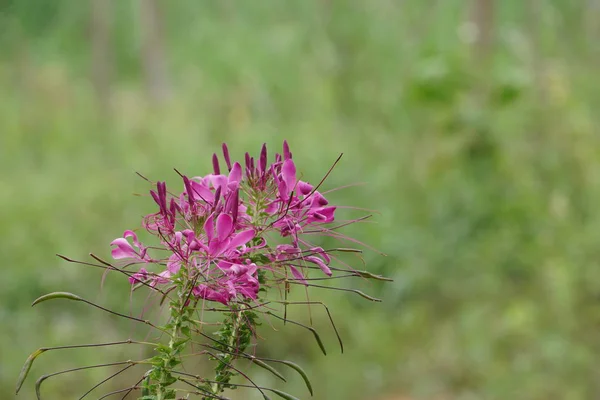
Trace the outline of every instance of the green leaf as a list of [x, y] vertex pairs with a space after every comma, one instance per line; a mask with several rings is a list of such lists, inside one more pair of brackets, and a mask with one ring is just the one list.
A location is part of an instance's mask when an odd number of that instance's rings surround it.
[[164, 398], [167, 399], [176, 399], [176, 394], [175, 390], [169, 389], [166, 393]]
[[256, 358], [252, 357], [251, 361], [257, 365], [267, 370], [285, 382], [286, 382], [286, 380], [282, 374], [274, 368], [266, 363]]
[[146, 375], [143, 386], [142, 391], [142, 399], [143, 399], [150, 396], [150, 392], [149, 387], [150, 383], [150, 379], [149, 375]]
[[35, 300], [32, 304], [32, 306], [34, 306], [44, 301], [53, 299], [62, 298], [68, 299], [76, 301], [82, 301], [84, 300], [80, 297], [71, 293], [67, 292], [53, 292], [42, 296]]
[[282, 391], [275, 389], [271, 389], [269, 390], [286, 400], [299, 400], [298, 398], [291, 395]]
[[282, 363], [295, 370], [301, 375], [312, 397], [313, 393], [313, 389], [307, 374], [306, 373], [299, 365], [287, 360], [278, 360], [278, 362]]
[[16, 388], [16, 395], [19, 392], [30, 370], [34, 360], [41, 354], [47, 350], [40, 348], [30, 355], [27, 359], [22, 368], [17, 381]]
[[173, 344], [173, 348], [184, 347], [185, 349], [185, 345], [190, 339], [188, 338], [187, 338], [177, 341]]
[[181, 328], [181, 330], [182, 334], [189, 338], [191, 337], [191, 332], [189, 327], [187, 326], [185, 326]]

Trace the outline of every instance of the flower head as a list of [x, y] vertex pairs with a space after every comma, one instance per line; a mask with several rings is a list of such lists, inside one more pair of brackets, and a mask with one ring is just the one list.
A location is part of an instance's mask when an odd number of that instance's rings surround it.
[[[272, 276], [272, 284], [287, 278], [307, 284], [308, 271], [313, 268], [320, 270], [325, 276], [332, 276], [331, 255], [322, 248], [313, 245], [306, 239], [307, 231], [317, 229], [334, 221], [336, 208], [311, 184], [300, 179], [288, 143], [284, 142], [282, 154], [276, 154], [269, 165], [267, 147], [263, 144], [257, 161], [246, 152], [243, 165], [230, 159], [228, 146], [223, 145], [223, 158], [228, 171], [222, 171], [217, 154], [212, 157], [213, 173], [191, 178], [183, 176], [182, 192], [177, 195], [168, 193], [165, 182], [158, 182], [150, 194], [159, 208], [156, 212], [145, 217], [143, 224], [147, 231], [157, 237], [162, 246], [155, 250], [164, 256], [154, 263], [163, 269], [150, 274], [145, 267], [129, 278], [132, 283], [148, 280], [154, 285], [170, 285], [181, 279], [194, 283], [192, 294], [198, 298], [228, 304], [237, 299], [256, 300], [262, 284], [260, 277]], [[113, 240], [113, 257], [148, 263], [153, 261], [132, 231], [126, 231], [123, 238]], [[132, 238], [133, 245], [129, 243], [128, 238]]]

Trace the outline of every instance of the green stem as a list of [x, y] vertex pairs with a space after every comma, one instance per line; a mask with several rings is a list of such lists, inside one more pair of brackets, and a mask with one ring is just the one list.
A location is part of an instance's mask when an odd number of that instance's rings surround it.
[[[176, 341], [179, 337], [179, 328], [181, 321], [179, 317], [174, 322], [172, 331], [171, 338], [169, 342], [169, 351], [166, 358], [168, 363], [169, 360], [173, 358], [174, 349], [174, 345]], [[158, 383], [157, 394], [157, 400], [162, 400], [166, 399], [167, 392], [169, 384], [166, 379], [170, 373], [168, 370], [162, 372], [161, 377]]]
[[[214, 382], [211, 386], [212, 394], [219, 395], [228, 386], [231, 375], [231, 363], [237, 358], [237, 354], [243, 352], [249, 343], [239, 343], [240, 331], [244, 321], [243, 321], [245, 313], [243, 306], [242, 307], [235, 312], [235, 316], [233, 319], [232, 329], [227, 341], [227, 347], [224, 352], [219, 354], [218, 367], [222, 368], [222, 370], [217, 370]], [[237, 345], [239, 348], [235, 349]]]
[[172, 312], [172, 324], [169, 343], [167, 349], [163, 354], [162, 363], [157, 367], [159, 374], [156, 391], [157, 400], [165, 400], [171, 398], [173, 391], [169, 388], [176, 380], [172, 375], [171, 370], [177, 362], [178, 356], [181, 351], [181, 346], [189, 337], [184, 335], [182, 329], [189, 323], [184, 318], [187, 312], [189, 314], [189, 310], [185, 305], [188, 295], [187, 285], [178, 287], [177, 299], [171, 302], [169, 307]]

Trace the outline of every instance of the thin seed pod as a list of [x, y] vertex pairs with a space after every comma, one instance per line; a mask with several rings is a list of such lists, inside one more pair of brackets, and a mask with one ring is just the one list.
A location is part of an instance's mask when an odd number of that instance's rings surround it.
[[263, 361], [253, 356], [250, 359], [253, 363], [262, 368], [270, 372], [277, 377], [285, 382], [287, 382], [287, 381], [283, 375], [278, 371], [274, 368]]
[[[132, 277], [135, 273], [125, 271], [110, 264], [102, 260], [96, 256], [90, 253], [90, 256], [104, 265], [95, 264], [78, 260], [72, 259], [60, 254], [56, 254], [56, 256], [68, 262], [73, 263], [89, 266], [97, 268], [107, 269], [114, 270], [128, 277]], [[160, 289], [140, 280], [139, 284], [147, 287], [155, 291], [162, 293], [166, 295], [165, 292]], [[125, 266], [132, 265], [129, 264]]]
[[54, 299], [62, 298], [71, 300], [76, 301], [85, 301], [80, 297], [78, 296], [68, 292], [53, 292], [42, 296], [38, 298], [32, 303], [32, 307], [44, 301]]
[[[272, 392], [283, 398], [287, 400], [299, 400], [299, 399], [289, 394], [276, 389], [269, 388], [265, 387], [257, 387], [260, 389]], [[241, 384], [235, 384], [235, 386], [249, 388], [258, 388], [250, 385]], [[202, 379], [201, 381], [209, 383], [214, 383], [217, 381], [206, 380]], [[265, 396], [267, 395], [262, 395], [267, 399], [269, 398]]]
[[127, 392], [125, 397], [124, 395], [123, 399], [130, 393], [135, 390], [139, 390], [141, 389], [138, 385], [127, 388], [118, 390], [117, 390], [110, 392], [106, 394], [99, 398], [98, 399], [98, 400], [102, 400], [113, 395], [125, 392]]
[[351, 289], [334, 287], [311, 284], [307, 284], [305, 285], [303, 284], [298, 282], [294, 282], [290, 281], [291, 284], [299, 284], [301, 285], [314, 287], [333, 290], [343, 291], [355, 293], [368, 300], [375, 302], [380, 302], [383, 300], [368, 295], [359, 290], [355, 289]]
[[[291, 323], [302, 327], [311, 331], [320, 348], [324, 355], [327, 355], [326, 350], [320, 337], [314, 328], [304, 325], [295, 321], [291, 320], [286, 320]], [[270, 311], [265, 312], [265, 313], [279, 319], [283, 321], [284, 319], [281, 317], [271, 312], [272, 311]]]
[[38, 400], [41, 400], [41, 384], [47, 379], [59, 375], [67, 373], [72, 372], [89, 369], [106, 367], [119, 365], [130, 364], [136, 364], [140, 362], [130, 361], [103, 364], [99, 364], [90, 366], [74, 368], [57, 372], [51, 374], [43, 375], [36, 381], [35, 385], [35, 389], [36, 395]]
[[35, 359], [44, 352], [48, 350], [43, 348], [42, 348], [37, 350], [28, 357], [22, 368], [17, 381], [15, 394], [18, 394], [30, 370]]
[[230, 368], [237, 372], [242, 376], [249, 382], [253, 385], [251, 386], [255, 388], [263, 395], [264, 398], [266, 396], [261, 387], [257, 386], [253, 380], [245, 374], [238, 369], [232, 366], [231, 363], [227, 363], [221, 360], [221, 358], [214, 354], [209, 352], [206, 353], [210, 355], [214, 358], [218, 360], [229, 368]]
[[136, 364], [130, 364], [121, 369], [115, 373], [112, 374], [108, 377], [104, 379], [97, 384], [95, 385], [82, 395], [78, 400], [82, 400], [83, 399], [94, 390], [103, 384], [107, 382], [113, 378], [124, 372], [135, 365]]
[[392, 282], [395, 281], [391, 278], [388, 278], [381, 275], [377, 275], [369, 272], [367, 271], [355, 271], [356, 275], [364, 278], [377, 280], [384, 281]]
[[[313, 390], [312, 385], [305, 371], [297, 364], [287, 360], [282, 360], [263, 357], [258, 357], [245, 353], [235, 353], [224, 351], [215, 347], [202, 343], [198, 343], [199, 345], [218, 351], [225, 352], [229, 354], [234, 354], [248, 359], [254, 362], [258, 361], [257, 360], [283, 364], [295, 370], [300, 374], [306, 385], [311, 395], [313, 395]], [[218, 342], [217, 340], [209, 337], [208, 338]], [[198, 377], [190, 374], [190, 376]]]
[[[126, 389], [119, 392], [118, 393], [126, 392], [125, 393], [122, 397], [121, 400], [125, 400], [125, 399], [132, 391], [141, 389], [138, 385], [140, 384], [145, 377], [145, 375], [137, 381], [134, 385], [127, 389]], [[100, 400], [102, 399], [97, 399]]]
[[114, 315], [135, 321], [143, 323], [163, 332], [170, 335], [169, 332], [151, 323], [150, 321], [130, 316], [110, 310], [92, 302], [71, 293], [65, 292], [55, 292], [42, 296], [35, 300], [32, 304], [32, 307], [44, 301], [59, 298], [63, 298], [76, 301], [80, 301]]
[[100, 343], [77, 345], [60, 346], [52, 347], [47, 347], [41, 348], [37, 350], [28, 357], [22, 369], [18, 379], [16, 393], [18, 393], [22, 385], [28, 374], [33, 362], [38, 356], [47, 351], [58, 350], [85, 348], [101, 347], [117, 345], [128, 344], [155, 345], [157, 344], [149, 342], [144, 342], [134, 341], [130, 339], [123, 341]]
[[[191, 386], [197, 389], [201, 392], [202, 392], [204, 397], [208, 397], [220, 400], [231, 400], [228, 398], [224, 397], [211, 393], [206, 389], [203, 388], [199, 386], [194, 385], [193, 383], [186, 379], [182, 378], [178, 378], [178, 380]], [[185, 374], [181, 372], [173, 371], [174, 372], [180, 374], [187, 375], [185, 376], [190, 376], [198, 380], [211, 383], [208, 381], [206, 381], [190, 374]], [[236, 386], [240, 386], [242, 385], [238, 385]]]
[[281, 363], [295, 370], [300, 374], [306, 385], [312, 397], [313, 393], [313, 389], [310, 381], [307, 374], [306, 373], [299, 365], [290, 361], [284, 360], [268, 359], [264, 359], [273, 362]]
[[343, 342], [340, 335], [334, 322], [331, 314], [328, 307], [322, 302], [316, 301], [296, 301], [292, 302], [279, 302], [288, 305], [293, 305], [314, 304], [323, 306], [327, 314], [331, 324], [333, 328], [339, 343], [341, 350], [341, 354], [342, 352], [343, 354], [344, 350]]
[[276, 394], [282, 398], [286, 400], [299, 400], [298, 398], [291, 395], [285, 392], [275, 389], [270, 389], [270, 391]]

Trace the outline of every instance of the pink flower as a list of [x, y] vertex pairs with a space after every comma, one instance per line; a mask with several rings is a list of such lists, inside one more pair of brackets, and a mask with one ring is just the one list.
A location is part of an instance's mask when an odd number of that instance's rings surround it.
[[129, 283], [134, 284], [138, 282], [142, 282], [147, 280], [148, 278], [148, 271], [144, 268], [140, 268], [139, 272], [138, 272], [134, 274], [129, 277]]
[[[146, 248], [138, 241], [137, 236], [133, 231], [128, 230], [123, 233], [123, 238], [118, 238], [112, 241], [110, 245], [116, 247], [112, 249], [111, 254], [114, 259], [125, 259], [127, 258], [140, 261], [147, 262], [151, 261], [150, 257], [146, 253]], [[132, 237], [133, 247], [126, 238]]]
[[204, 225], [204, 229], [208, 246], [204, 246], [208, 255], [212, 257], [218, 257], [224, 254], [230, 254], [240, 247], [244, 247], [248, 242], [254, 238], [255, 232], [252, 228], [236, 233], [234, 229], [233, 218], [227, 214], [220, 214], [216, 220], [216, 227], [214, 221], [214, 216], [212, 215], [207, 219]]
[[133, 232], [129, 231], [111, 243], [113, 258], [156, 264], [161, 270], [154, 274], [142, 268], [130, 277], [130, 282], [149, 282], [150, 286], [178, 283], [180, 279], [194, 279], [193, 296], [227, 305], [235, 300], [256, 300], [261, 286], [258, 279], [260, 267], [282, 276], [292, 275], [294, 279], [307, 285], [310, 270], [319, 270], [327, 276], [332, 276], [331, 258], [326, 251], [307, 242], [302, 236], [310, 232], [327, 232], [326, 228], [311, 229], [334, 221], [336, 208], [310, 183], [300, 180], [288, 143], [284, 141], [282, 154], [276, 154], [269, 165], [266, 145], [262, 146], [259, 157], [255, 160], [249, 153], [245, 154], [244, 166], [231, 160], [227, 146], [223, 144], [223, 156], [228, 170], [222, 170], [216, 155], [212, 157], [213, 173], [192, 178], [182, 175], [183, 187], [181, 193], [169, 194], [164, 182], [158, 182], [150, 193], [159, 210], [145, 217], [143, 223], [148, 232], [156, 236], [162, 245], [156, 253], [164, 255], [161, 260], [152, 260]]
[[220, 292], [211, 288], [206, 285], [202, 284], [197, 286], [193, 288], [192, 294], [197, 297], [202, 298], [206, 300], [219, 302], [225, 305], [227, 305], [230, 300], [231, 296], [230, 296], [225, 292]]
[[258, 267], [254, 264], [243, 265], [226, 261], [222, 261], [217, 264], [219, 269], [223, 274], [213, 282], [198, 285], [193, 289], [193, 294], [197, 297], [212, 301], [216, 301], [226, 305], [239, 296], [242, 298], [256, 299], [260, 286], [256, 275]]

